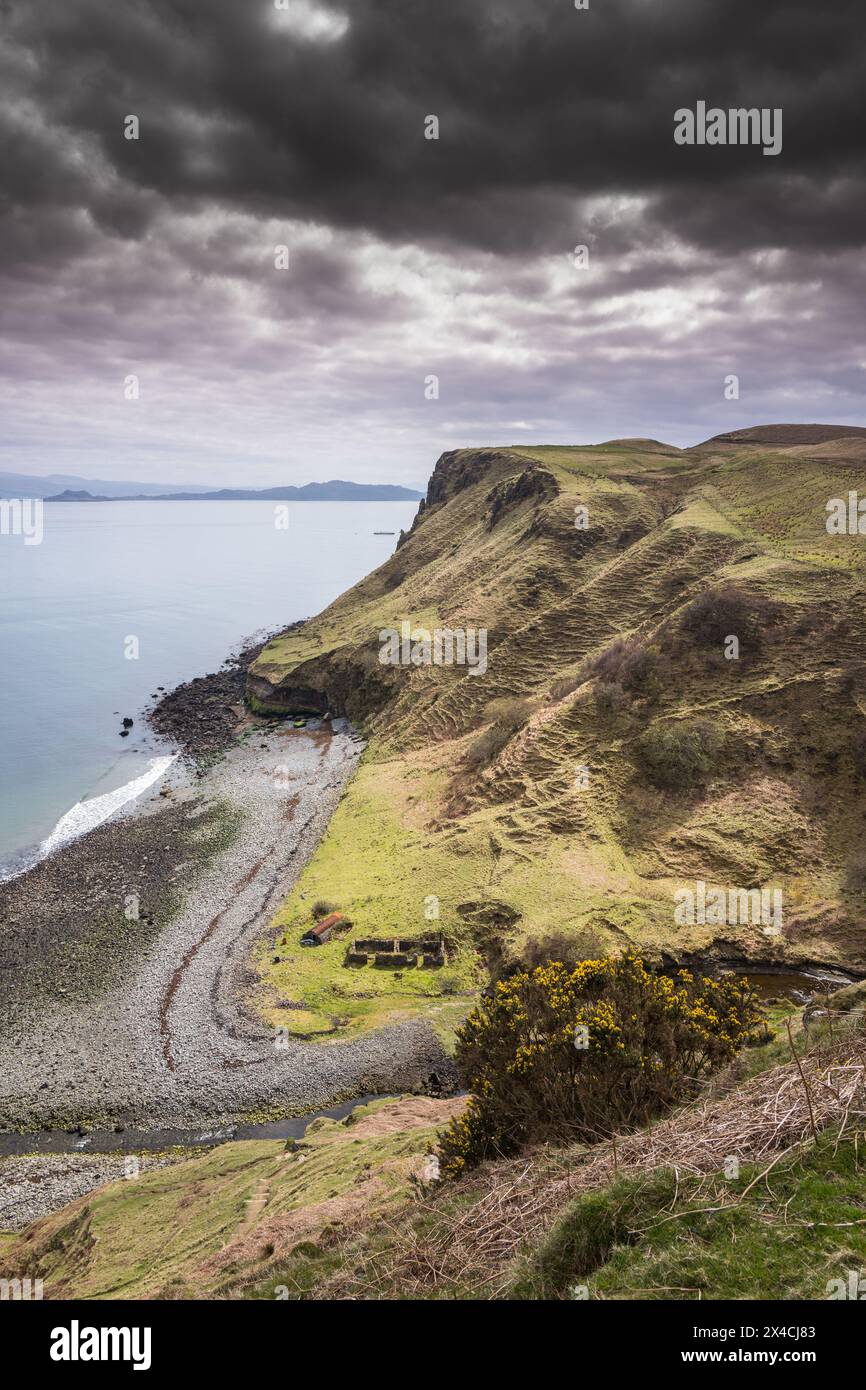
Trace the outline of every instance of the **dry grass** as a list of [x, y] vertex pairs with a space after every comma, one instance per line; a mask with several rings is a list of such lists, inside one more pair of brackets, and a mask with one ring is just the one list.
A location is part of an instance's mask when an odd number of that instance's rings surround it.
[[744, 1164], [762, 1164], [762, 1170], [743, 1191], [731, 1190], [729, 1201], [740, 1201], [776, 1164], [829, 1127], [839, 1127], [839, 1140], [852, 1125], [866, 1121], [866, 1040], [860, 1023], [854, 1036], [825, 1040], [805, 1057], [774, 1067], [719, 1098], [707, 1098], [642, 1131], [591, 1147], [556, 1152], [545, 1148], [526, 1157], [491, 1164], [481, 1169], [475, 1195], [461, 1206], [452, 1200], [457, 1188], [418, 1200], [413, 1219], [394, 1224], [389, 1249], [352, 1259], [352, 1273], [340, 1272], [320, 1293], [329, 1297], [387, 1297], [397, 1290], [405, 1298], [453, 1297], [462, 1290], [488, 1299], [503, 1295], [511, 1282], [515, 1259], [529, 1247], [535, 1246], [572, 1198], [606, 1186], [613, 1178], [666, 1168], [681, 1176], [718, 1175], [733, 1154]]

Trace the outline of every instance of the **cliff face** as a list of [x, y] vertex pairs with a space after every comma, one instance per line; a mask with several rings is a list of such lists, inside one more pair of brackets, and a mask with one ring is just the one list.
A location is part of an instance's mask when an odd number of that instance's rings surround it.
[[[534, 461], [506, 451], [464, 450], [441, 455], [412, 526], [388, 561], [297, 632], [275, 639], [249, 671], [247, 692], [257, 710], [273, 713], [306, 710], [344, 714], [367, 723], [407, 693], [412, 704], [423, 684], [429, 690], [430, 669], [407, 691], [406, 674], [380, 662], [380, 632], [410, 620], [419, 629], [487, 627], [492, 607], [499, 613], [498, 632], [519, 623], [522, 610], [538, 601], [529, 563], [525, 574], [508, 579], [514, 542], [523, 533], [526, 545], [539, 537], [531, 528], [542, 523], [544, 506], [558, 498], [561, 488], [554, 473]], [[581, 554], [584, 534], [574, 532], [568, 506], [560, 508], [556, 525], [566, 544], [566, 557]], [[440, 669], [436, 674], [450, 687], [463, 671]], [[492, 598], [488, 585], [498, 577], [503, 582], [500, 593]], [[491, 543], [487, 534], [500, 525], [502, 534]], [[518, 611], [508, 611], [512, 597]]]
[[[827, 532], [827, 501], [866, 491], [866, 432], [831, 426], [778, 426], [738, 432], [684, 451], [651, 441], [623, 440], [592, 448], [457, 450], [439, 458], [414, 526], [388, 561], [301, 629], [269, 643], [250, 672], [248, 691], [264, 709], [327, 708], [360, 721], [373, 741], [366, 764], [329, 832], [367, 850], [328, 859], [345, 907], [361, 897], [386, 919], [401, 921], [427, 885], [456, 939], [487, 960], [471, 908], [491, 902], [504, 908], [495, 949], [514, 954], [531, 937], [559, 928], [602, 950], [634, 941], [651, 955], [714, 947], [721, 954], [828, 961], [866, 970], [866, 867], [861, 850], [866, 788], [866, 632], [863, 603], [866, 536]], [[743, 890], [771, 886], [783, 891], [784, 917], [780, 936], [751, 923], [674, 920], [675, 893], [699, 881]], [[422, 638], [442, 630], [486, 633], [485, 669], [427, 658]], [[383, 633], [405, 624], [413, 640], [394, 664], [382, 663]], [[386, 839], [415, 887], [392, 883], [380, 856]], [[377, 842], [369, 815], [373, 803], [388, 826]], [[527, 703], [503, 716], [502, 701]]]

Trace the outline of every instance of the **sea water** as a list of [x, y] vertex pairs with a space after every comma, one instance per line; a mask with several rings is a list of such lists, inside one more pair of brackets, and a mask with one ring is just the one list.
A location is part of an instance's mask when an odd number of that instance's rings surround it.
[[[6, 876], [99, 823], [161, 778], [172, 755], [147, 729], [140, 712], [157, 690], [214, 670], [247, 638], [313, 615], [390, 556], [397, 537], [373, 533], [408, 529], [417, 508], [416, 502], [289, 502], [287, 527], [271, 502], [118, 502], [45, 504], [42, 543], [25, 546], [22, 536], [0, 535], [0, 876]], [[124, 716], [134, 720], [129, 738], [119, 737]]]

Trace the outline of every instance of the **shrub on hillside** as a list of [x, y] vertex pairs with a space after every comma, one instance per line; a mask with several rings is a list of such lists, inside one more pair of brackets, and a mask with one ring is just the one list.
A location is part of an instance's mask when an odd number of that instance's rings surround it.
[[661, 1110], [692, 1095], [703, 1076], [732, 1057], [764, 1023], [750, 985], [740, 978], [697, 979], [685, 970], [675, 979], [650, 973], [637, 955], [631, 954], [583, 962], [574, 969], [555, 962], [499, 982], [469, 1015], [457, 1036], [457, 1066], [471, 1094], [467, 1107], [442, 1136], [439, 1152], [443, 1175], [455, 1176], [485, 1159], [511, 1153], [527, 1142], [596, 1141], [613, 1132], [641, 1124]]
[[605, 680], [595, 683], [593, 690], [593, 695], [596, 711], [603, 716], [614, 716], [629, 704], [629, 697], [622, 685], [616, 681]]
[[693, 786], [713, 769], [722, 743], [721, 734], [706, 720], [697, 720], [689, 723], [652, 725], [637, 739], [635, 747], [639, 760], [653, 785], [668, 790], [680, 790]]
[[631, 696], [649, 698], [656, 696], [660, 687], [659, 670], [659, 651], [654, 647], [648, 647], [638, 638], [633, 636], [628, 638], [618, 638], [592, 662], [589, 669], [593, 678], [602, 683], [616, 683]]
[[[636, 635], [626, 638], [617, 638], [600, 654], [583, 662], [576, 672], [559, 678], [551, 687], [548, 699], [558, 701], [572, 693], [588, 680], [596, 681], [595, 695], [596, 704], [604, 712], [611, 712], [625, 704], [629, 698], [656, 699], [661, 687], [660, 651], [654, 646], [646, 646]], [[611, 694], [615, 687], [621, 694]]]
[[576, 691], [584, 682], [587, 678], [586, 670], [581, 666], [578, 671], [558, 678], [550, 687], [548, 698], [551, 702], [558, 702]]
[[326, 900], [318, 900], [311, 906], [311, 915], [316, 920], [320, 920], [332, 914], [336, 909], [334, 905]]
[[779, 617], [781, 605], [755, 592], [747, 594], [730, 583], [702, 593], [683, 609], [679, 617], [679, 634], [688, 644], [715, 648], [721, 656], [726, 639], [733, 634], [739, 639], [740, 660], [744, 656], [757, 653], [761, 646], [765, 627]]
[[520, 955], [520, 967], [527, 971], [554, 962], [562, 963], [572, 969], [586, 959], [600, 956], [603, 950], [601, 942], [597, 935], [591, 932], [570, 933], [563, 930], [554, 930], [539, 938], [529, 937]]
[[498, 726], [513, 732], [525, 724], [531, 711], [530, 702], [526, 699], [514, 697], [504, 697], [490, 701], [485, 711], [485, 716]]
[[485, 714], [493, 721], [478, 736], [469, 747], [464, 760], [466, 768], [471, 771], [477, 771], [490, 764], [499, 754], [517, 730], [525, 724], [531, 711], [531, 706], [528, 700], [504, 698], [491, 702]]
[[511, 738], [511, 731], [496, 725], [489, 725], [473, 742], [468, 749], [464, 760], [466, 768], [471, 771], [477, 771], [493, 762]]

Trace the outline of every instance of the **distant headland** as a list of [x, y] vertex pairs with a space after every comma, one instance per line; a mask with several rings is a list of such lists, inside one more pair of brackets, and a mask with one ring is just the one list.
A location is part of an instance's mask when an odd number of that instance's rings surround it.
[[333, 480], [299, 486], [290, 485], [260, 489], [234, 489], [230, 488], [201, 492], [178, 492], [151, 494], [140, 493], [118, 498], [79, 489], [68, 489], [44, 499], [49, 502], [89, 502], [155, 500], [174, 501], [232, 501], [247, 500], [272, 501], [418, 501], [424, 495], [419, 491], [398, 485], [364, 484], [341, 480]]

